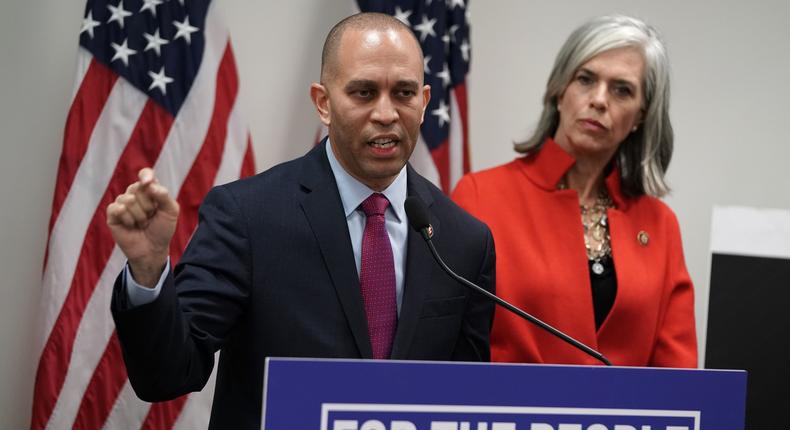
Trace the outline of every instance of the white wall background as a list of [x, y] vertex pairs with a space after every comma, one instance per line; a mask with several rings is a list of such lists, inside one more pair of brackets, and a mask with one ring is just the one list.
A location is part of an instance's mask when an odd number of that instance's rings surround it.
[[[668, 176], [675, 191], [667, 200], [680, 218], [688, 266], [697, 287], [697, 315], [701, 346], [704, 342], [709, 272], [710, 217], [713, 204], [790, 208], [790, 140], [788, 136], [790, 89], [790, 3], [782, 0], [740, 1], [621, 0], [577, 1], [525, 0], [472, 1], [472, 60], [470, 107], [473, 169], [497, 165], [514, 158], [509, 143], [527, 134], [539, 112], [542, 90], [556, 51], [572, 29], [590, 16], [615, 12], [630, 13], [646, 19], [663, 31], [673, 64], [672, 116], [676, 132], [676, 151]], [[10, 0], [0, 7], [0, 197], [0, 428], [28, 427], [35, 365], [32, 350], [40, 291], [41, 268], [62, 132], [72, 88], [78, 32], [85, 0]], [[304, 153], [314, 137], [314, 114], [307, 95], [308, 84], [317, 77], [321, 42], [328, 28], [350, 10], [350, 0], [293, 0], [286, 2], [235, 0], [222, 2], [234, 42], [244, 95], [242, 101], [251, 126], [259, 170]]]

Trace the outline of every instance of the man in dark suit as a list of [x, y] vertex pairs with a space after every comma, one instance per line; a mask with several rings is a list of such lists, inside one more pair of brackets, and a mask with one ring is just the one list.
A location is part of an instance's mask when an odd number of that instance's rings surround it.
[[312, 85], [310, 93], [322, 121], [329, 128], [329, 137], [303, 157], [275, 167], [257, 176], [214, 188], [201, 205], [199, 226], [175, 271], [170, 271], [167, 252], [178, 215], [178, 206], [148, 168], [140, 171], [140, 179], [107, 208], [108, 225], [129, 263], [115, 284], [112, 309], [131, 384], [142, 400], [161, 401], [203, 388], [212, 370], [215, 351], [221, 350], [210, 427], [225, 428], [256, 428], [260, 425], [264, 358], [270, 356], [488, 361], [493, 304], [450, 279], [433, 261], [420, 235], [410, 230], [402, 204], [407, 194], [421, 198], [430, 209], [436, 247], [460, 274], [493, 292], [495, 258], [492, 237], [487, 227], [466, 214], [406, 163], [414, 148], [431, 91], [423, 82], [423, 62], [418, 42], [408, 28], [388, 15], [359, 14], [342, 21], [331, 30], [323, 47], [321, 83]]

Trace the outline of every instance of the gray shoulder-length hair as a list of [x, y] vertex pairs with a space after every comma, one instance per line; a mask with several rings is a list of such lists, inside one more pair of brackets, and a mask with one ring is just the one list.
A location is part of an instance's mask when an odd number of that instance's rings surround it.
[[620, 15], [594, 18], [575, 30], [566, 41], [558, 55], [548, 80], [543, 102], [543, 111], [533, 135], [525, 141], [515, 143], [515, 151], [522, 153], [532, 152], [540, 149], [546, 138], [555, 136], [559, 122], [559, 114], [557, 108], [558, 98], [565, 90], [580, 67], [594, 56], [609, 50], [626, 47], [636, 47], [642, 52], [645, 62], [645, 75], [643, 79], [644, 96], [643, 105], [644, 121], [637, 131], [630, 133], [620, 145], [614, 157], [620, 172], [623, 193], [630, 196], [650, 195], [660, 197], [670, 191], [663, 177], [672, 156], [674, 135], [669, 116], [669, 64], [666, 49], [656, 30], [639, 19]]

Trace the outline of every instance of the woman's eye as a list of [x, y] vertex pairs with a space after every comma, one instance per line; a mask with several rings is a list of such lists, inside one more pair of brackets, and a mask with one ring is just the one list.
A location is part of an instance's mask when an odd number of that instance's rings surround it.
[[577, 77], [577, 81], [581, 84], [584, 85], [588, 85], [593, 83], [593, 81], [592, 77], [585, 75], [580, 75]]
[[630, 88], [626, 86], [617, 86], [614, 88], [614, 92], [617, 96], [624, 97], [628, 97], [632, 95], [632, 92]]

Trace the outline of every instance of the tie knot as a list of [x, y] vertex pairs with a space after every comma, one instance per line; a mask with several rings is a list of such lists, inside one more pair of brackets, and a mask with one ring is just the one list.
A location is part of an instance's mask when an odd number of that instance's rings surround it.
[[366, 216], [369, 217], [375, 215], [384, 215], [386, 209], [389, 205], [389, 201], [383, 194], [379, 193], [373, 193], [366, 199], [361, 203], [361, 207]]

